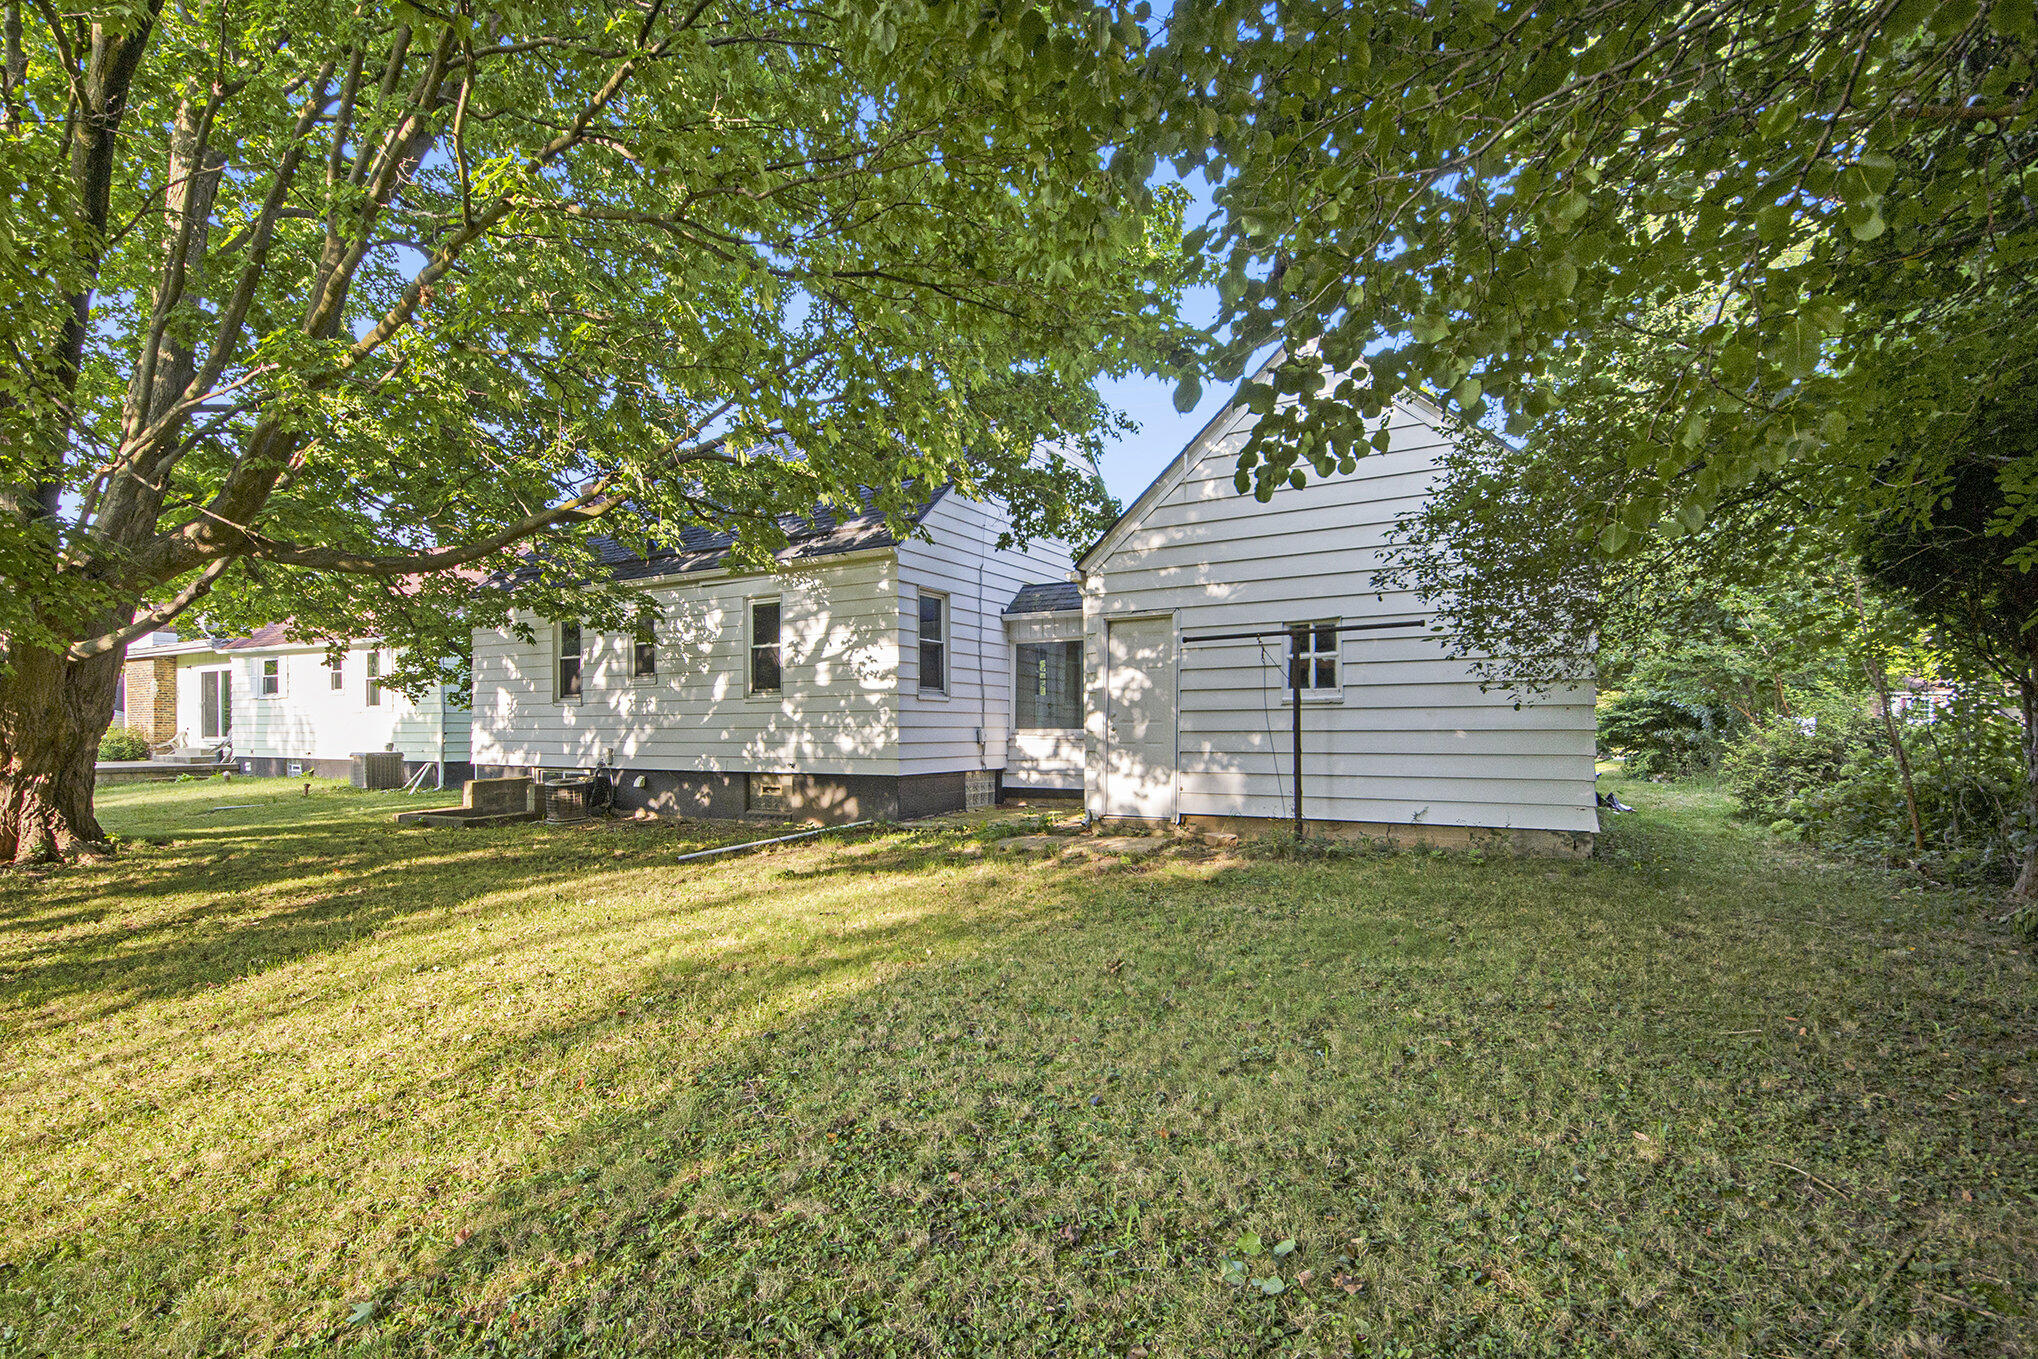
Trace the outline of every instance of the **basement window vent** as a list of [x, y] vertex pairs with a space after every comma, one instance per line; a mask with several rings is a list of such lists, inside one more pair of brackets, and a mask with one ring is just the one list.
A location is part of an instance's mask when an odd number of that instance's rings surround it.
[[783, 774], [753, 773], [748, 776], [747, 808], [755, 812], [785, 812], [790, 810], [787, 798], [787, 779]]
[[304, 771], [302, 761], [290, 761], [287, 766], [288, 777], [295, 778], [301, 777]]
[[965, 810], [984, 810], [992, 807], [996, 804], [997, 777], [995, 771], [965, 771]]

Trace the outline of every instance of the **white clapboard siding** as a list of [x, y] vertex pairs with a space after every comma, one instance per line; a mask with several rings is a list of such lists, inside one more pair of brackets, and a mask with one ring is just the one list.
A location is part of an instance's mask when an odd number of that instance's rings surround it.
[[[1446, 444], [1430, 407], [1410, 399], [1395, 406], [1390, 451], [1363, 459], [1355, 472], [1280, 490], [1265, 504], [1235, 488], [1236, 457], [1253, 417], [1237, 408], [1213, 422], [1085, 561], [1087, 798], [1092, 812], [1104, 814], [1103, 686], [1106, 625], [1115, 617], [1171, 616], [1176, 638], [1176, 814], [1284, 817], [1292, 811], [1291, 711], [1284, 691], [1286, 643], [1225, 643], [1180, 646], [1181, 637], [1331, 619], [1346, 623], [1425, 618], [1425, 601], [1377, 583], [1396, 526], [1421, 507]], [[1519, 705], [1509, 691], [1483, 688], [1473, 661], [1452, 656], [1444, 638], [1418, 627], [1406, 633], [1346, 634], [1340, 640], [1340, 690], [1304, 700], [1304, 811], [1311, 819], [1572, 831], [1595, 831], [1593, 695], [1590, 686], [1553, 692]]]
[[[939, 500], [923, 520], [926, 534], [899, 545], [899, 711], [900, 773], [909, 774], [1005, 768], [1010, 782], [1014, 764], [1011, 736], [1013, 694], [1012, 653], [1002, 613], [1022, 585], [1065, 580], [1072, 563], [1065, 547], [1047, 541], [1002, 548], [996, 544], [1010, 521], [999, 508], [950, 493]], [[948, 687], [945, 695], [919, 689], [918, 600], [922, 589], [946, 593], [949, 601]]]
[[1080, 729], [1039, 729], [1013, 732], [1010, 744], [1004, 782], [1007, 787], [1040, 790], [1075, 791], [1082, 786], [1084, 760], [1083, 737]]
[[[177, 742], [180, 746], [211, 745], [213, 740], [202, 735], [202, 713], [201, 674], [214, 670], [234, 670], [229, 655], [207, 650], [177, 656]], [[230, 695], [236, 729], [247, 712], [248, 703], [241, 677], [237, 675], [233, 678]], [[238, 729], [230, 735], [238, 739]]]
[[[656, 676], [632, 677], [633, 636], [584, 631], [583, 694], [577, 703], [554, 698], [555, 631], [549, 623], [523, 614], [538, 640], [525, 644], [504, 628], [475, 633], [474, 761], [482, 765], [585, 767], [607, 759], [620, 768], [700, 772], [789, 771], [845, 775], [898, 773], [898, 576], [890, 552], [876, 552], [775, 573], [736, 575], [714, 572], [646, 586], [660, 608]], [[748, 692], [748, 607], [764, 597], [781, 601], [783, 685], [776, 695]]]
[[[190, 657], [180, 669], [179, 722], [195, 739], [201, 718], [198, 676], [202, 671], [225, 668], [231, 673], [232, 743], [236, 757], [342, 761], [357, 753], [395, 748], [413, 763], [460, 762], [468, 759], [468, 714], [455, 694], [450, 704], [444, 686], [434, 686], [415, 701], [390, 688], [381, 689], [378, 703], [367, 702], [367, 642], [352, 643], [342, 659], [340, 688], [335, 689], [323, 646], [307, 645], [253, 649], [232, 648]], [[264, 668], [273, 661], [277, 668], [278, 692], [263, 693]], [[380, 653], [386, 670], [395, 658], [385, 649]]]

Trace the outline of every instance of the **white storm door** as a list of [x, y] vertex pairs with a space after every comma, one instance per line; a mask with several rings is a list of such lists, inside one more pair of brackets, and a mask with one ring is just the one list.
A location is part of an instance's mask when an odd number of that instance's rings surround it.
[[199, 672], [201, 709], [200, 736], [201, 740], [223, 740], [230, 736], [232, 722], [230, 669], [220, 669]]
[[1104, 812], [1106, 816], [1166, 819], [1174, 816], [1175, 692], [1173, 619], [1163, 617], [1108, 623], [1104, 781]]

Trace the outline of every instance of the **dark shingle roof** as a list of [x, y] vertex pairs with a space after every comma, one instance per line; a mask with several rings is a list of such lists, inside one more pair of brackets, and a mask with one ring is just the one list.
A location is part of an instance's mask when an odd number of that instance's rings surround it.
[[[788, 563], [856, 551], [895, 546], [898, 540], [866, 491], [860, 513], [846, 515], [837, 507], [819, 506], [804, 516], [783, 516], [778, 522], [788, 539], [787, 546], [776, 555], [779, 561]], [[735, 535], [725, 530], [691, 525], [682, 529], [678, 545], [656, 547], [644, 554], [604, 536], [588, 540], [612, 579], [619, 581], [664, 577], [711, 569], [723, 563], [735, 543]], [[906, 514], [908, 525], [917, 525], [946, 492], [944, 486]]]
[[1044, 612], [1080, 611], [1082, 607], [1081, 593], [1075, 582], [1058, 582], [1027, 584], [1018, 591], [1003, 612], [1009, 614]]

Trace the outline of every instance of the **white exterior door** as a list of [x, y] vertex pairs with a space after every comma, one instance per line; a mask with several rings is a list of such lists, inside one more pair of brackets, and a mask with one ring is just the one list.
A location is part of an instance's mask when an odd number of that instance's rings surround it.
[[1112, 622], [1107, 625], [1106, 713], [1103, 782], [1104, 816], [1158, 819], [1174, 817], [1175, 706], [1174, 620], [1165, 617]]
[[232, 726], [232, 708], [231, 671], [227, 669], [200, 671], [200, 740], [205, 741], [222, 741], [230, 738]]

